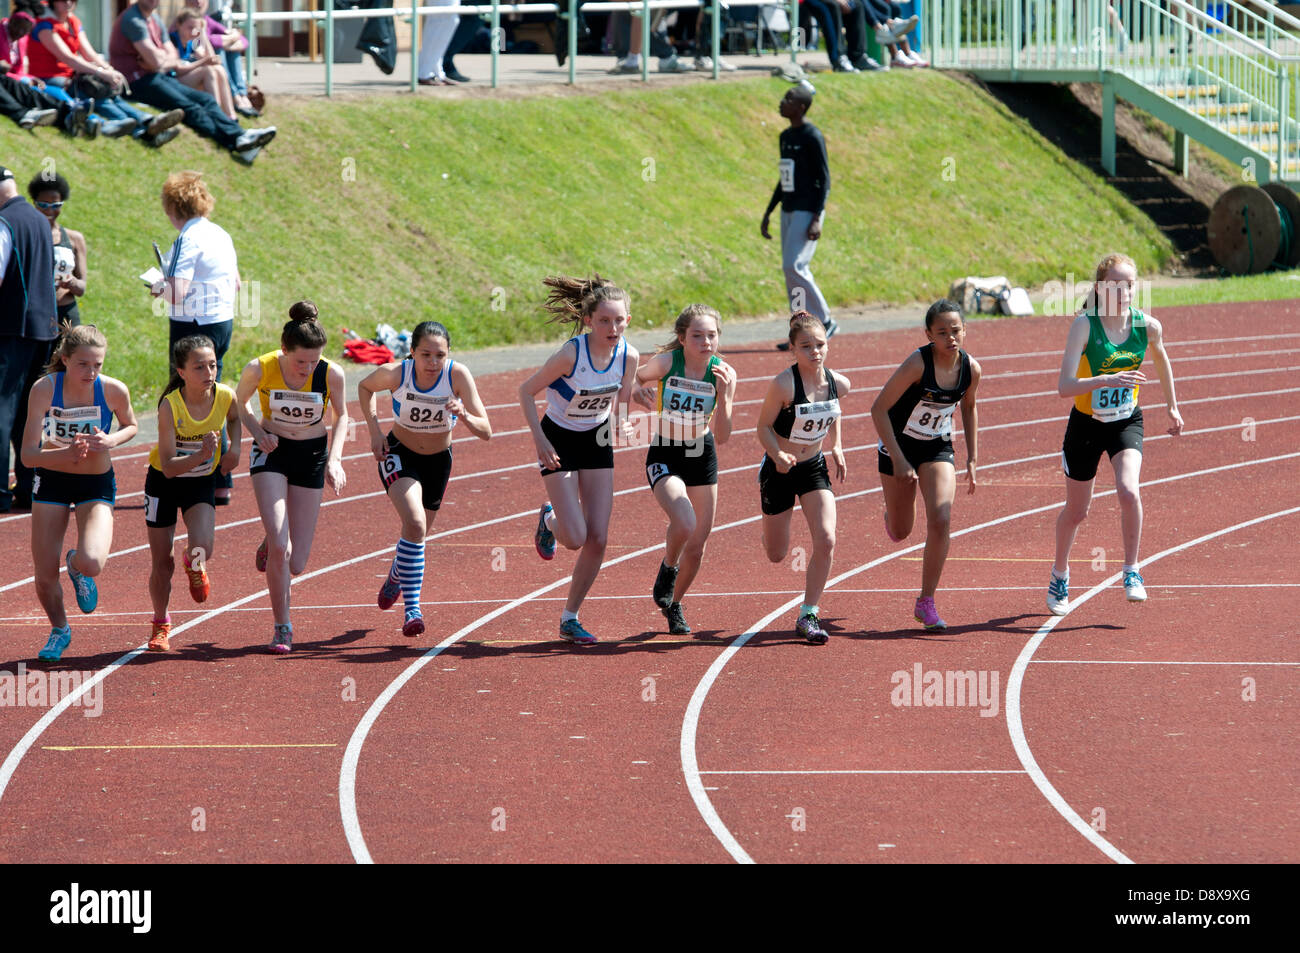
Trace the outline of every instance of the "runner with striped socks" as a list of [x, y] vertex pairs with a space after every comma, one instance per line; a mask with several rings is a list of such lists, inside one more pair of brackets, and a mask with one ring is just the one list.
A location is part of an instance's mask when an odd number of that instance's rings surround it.
[[[358, 397], [383, 486], [403, 523], [390, 572], [379, 592], [376, 605], [382, 610], [389, 610], [401, 595], [406, 609], [402, 633], [412, 638], [426, 631], [420, 607], [425, 557], [425, 535], [441, 504], [452, 466], [452, 429], [461, 419], [472, 434], [486, 441], [492, 437], [491, 425], [468, 368], [449, 359], [449, 333], [442, 324], [425, 320], [413, 330], [411, 358], [383, 365], [358, 384]], [[387, 391], [391, 394], [394, 424], [389, 434], [382, 433], [376, 413], [376, 392]]]

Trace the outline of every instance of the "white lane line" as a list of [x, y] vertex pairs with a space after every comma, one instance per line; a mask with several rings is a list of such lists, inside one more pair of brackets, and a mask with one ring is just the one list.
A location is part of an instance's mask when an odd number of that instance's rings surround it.
[[[1020, 709], [1021, 688], [1028, 665], [1037, 649], [1051, 632], [1066, 616], [1051, 616], [1025, 645], [1013, 666], [1006, 689], [1005, 708], [1008, 731], [1017, 756], [1042, 794], [1064, 819], [1098, 849], [1115, 862], [1130, 864], [1134, 862], [1077, 814], [1045, 776], [1034, 757], [1024, 732]], [[1293, 507], [1227, 527], [1183, 542], [1142, 560], [1142, 565], [1147, 566], [1169, 556], [1211, 540], [1263, 523], [1300, 512], [1300, 507]], [[1116, 573], [1090, 589], [1071, 604], [1070, 611], [1075, 612], [1078, 606], [1104, 591], [1121, 578], [1122, 573]]]
[[[1229, 343], [1257, 341], [1275, 341], [1287, 338], [1300, 337], [1298, 333], [1284, 333], [1276, 335], [1259, 335], [1217, 338], [1213, 337], [1166, 342], [1166, 348], [1173, 348], [1213, 344], [1218, 345]], [[982, 364], [986, 362], [1037, 357], [1060, 357], [1061, 349], [1036, 351], [987, 355], [974, 355]], [[892, 370], [898, 367], [897, 363], [838, 368], [843, 373], [861, 371]], [[750, 382], [770, 379], [771, 375], [757, 377], [738, 378], [738, 382]], [[1200, 355], [1187, 357], [1184, 361], [1193, 361], [1203, 359]], [[1059, 368], [1053, 368], [1053, 372], [1057, 372]]]
[[702, 775], [950, 775], [1025, 774], [1024, 769], [857, 769], [817, 769], [813, 770], [704, 770], [698, 773]]
[[[474, 528], [479, 528], [529, 516], [529, 510], [475, 524], [469, 527], [439, 533], [425, 538], [433, 540]], [[380, 490], [351, 496], [322, 500], [321, 508], [342, 505], [386, 495], [386, 491]], [[474, 479], [488, 475], [517, 470], [538, 468], [535, 463], [451, 476], [449, 482]], [[1041, 425], [1060, 421], [1059, 416], [994, 425], [981, 426], [981, 431]], [[1236, 423], [1183, 431], [1182, 438], [1216, 432], [1241, 429], [1242, 423]], [[1059, 451], [981, 467], [981, 473], [1000, 465], [1059, 458]], [[260, 515], [217, 525], [215, 530], [220, 531], [260, 522]], [[111, 560], [149, 549], [148, 543], [110, 552], [107, 559]], [[1300, 415], [1254, 421], [1255, 427], [1300, 420]], [[35, 576], [28, 577], [0, 586], [0, 593], [15, 589], [33, 582]], [[747, 464], [718, 471], [719, 475], [756, 469], [757, 464]], [[847, 448], [845, 453], [876, 449], [873, 443]], [[639, 485], [614, 492], [615, 497], [644, 489], [644, 485]], [[1156, 434], [1145, 438], [1146, 442], [1172, 438], [1167, 434]], [[1256, 396], [1253, 394], [1238, 394], [1217, 398], [1221, 400]], [[615, 448], [615, 453], [646, 448], [638, 447]], [[964, 433], [954, 432], [954, 441], [964, 440]], [[177, 533], [176, 541], [188, 539], [188, 533]], [[846, 415], [843, 419], [869, 416], [869, 414]], [[67, 572], [63, 566], [59, 568], [61, 574]], [[751, 431], [733, 431], [733, 433], [746, 433]], [[535, 517], [536, 509], [530, 512]]]
[[[1207, 583], [1203, 584], [1146, 584], [1147, 591], [1187, 589], [1235, 589], [1300, 587], [1300, 583], [1268, 583], [1246, 584]], [[751, 590], [735, 592], [691, 591], [692, 598], [724, 598], [786, 596], [801, 594], [803, 590], [788, 589], [784, 590]], [[1073, 660], [1035, 660], [1034, 664], [1107, 664], [1265, 664], [1289, 665], [1300, 662], [1246, 663], [1224, 662], [1108, 662]], [[495, 605], [512, 601], [514, 597], [503, 596], [496, 598], [457, 600], [421, 600], [420, 606], [430, 608], [469, 605]], [[1041, 585], [1018, 586], [942, 587], [944, 593], [971, 592], [1036, 592], [1042, 589]], [[358, 603], [293, 605], [293, 613], [375, 608], [374, 602]], [[915, 593], [915, 586], [903, 587], [837, 588], [837, 592], [843, 594], [892, 594]], [[608, 595], [588, 595], [585, 601], [635, 601], [647, 598], [644, 592]], [[152, 616], [152, 610], [115, 612], [95, 611], [95, 619]], [[43, 615], [0, 616], [0, 623], [40, 623], [43, 627], [47, 621]], [[272, 611], [270, 606], [244, 606], [226, 610], [233, 612], [263, 613]], [[208, 610], [172, 609], [169, 614], [182, 617], [200, 615]], [[564, 602], [565, 596], [547, 596], [535, 600], [541, 602]], [[82, 619], [82, 627], [98, 624]], [[1091, 562], [1087, 558], [1077, 562]]]
[[1232, 667], [1249, 666], [1267, 666], [1300, 667], [1300, 661], [1189, 661], [1167, 660], [1085, 660], [1031, 659], [1030, 664], [1091, 665], [1143, 665], [1166, 666], [1228, 666]]
[[[755, 863], [722, 821], [702, 785], [696, 751], [696, 741], [699, 717], [710, 689], [731, 658], [752, 638], [778, 617], [801, 603], [801, 594], [770, 612], [728, 645], [704, 674], [692, 695], [683, 719], [680, 747], [680, 756], [687, 787], [698, 810], [707, 826], [733, 859], [740, 863]], [[1257, 460], [1230, 464], [1191, 472], [1141, 483], [1145, 487], [1299, 457], [1298, 452]], [[1060, 509], [1060, 501], [1026, 510], [953, 532], [951, 536], [965, 535], [1021, 518]], [[885, 555], [840, 574], [828, 581], [826, 588], [830, 589], [841, 581], [908, 553], [924, 549], [924, 542]], [[1094, 498], [1115, 495], [1114, 489], [1094, 494]], [[1090, 592], [1090, 596], [1118, 578], [1118, 574], [1106, 583]], [[1006, 709], [1010, 720], [1010, 684]]]
[[[1300, 337], [1300, 334], [1280, 334], [1196, 339], [1171, 342], [1166, 342], [1166, 348], [1173, 348], [1211, 344], [1220, 344], [1255, 341], [1276, 341], [1290, 337]], [[1059, 355], [1057, 350], [1010, 353], [977, 356], [981, 363], [1031, 357], [1043, 357]], [[1239, 357], [1251, 354], [1280, 353], [1292, 353], [1296, 348], [1271, 352], [1244, 352], [1232, 355], [1198, 355], [1187, 358], [1183, 363], [1227, 356]], [[883, 364], [841, 368], [842, 373], [879, 370], [894, 370], [897, 364]], [[140, 450], [112, 457], [114, 464], [147, 456], [150, 450]], [[485, 410], [517, 408], [517, 400], [505, 403], [485, 405]], [[749, 383], [770, 380], [773, 375], [764, 375], [756, 377], [739, 378], [737, 383]], [[0, 518], [0, 523], [23, 518], [29, 514], [18, 514]], [[1053, 390], [1020, 396], [1049, 396]], [[465, 437], [452, 442], [468, 442], [478, 438]], [[251, 437], [244, 436], [240, 444], [251, 444]], [[493, 436], [503, 436], [507, 433], [523, 433], [525, 430], [500, 433]], [[380, 417], [380, 424], [389, 422], [392, 418]], [[981, 398], [982, 401], [1009, 398]], [[1038, 373], [1056, 372], [1055, 368]], [[1021, 376], [1016, 374], [987, 376]], [[759, 401], [744, 401], [744, 405]], [[138, 494], [124, 494], [121, 498]], [[358, 454], [348, 459], [366, 455]]]
[[[1181, 400], [1183, 405], [1272, 396], [1297, 392], [1300, 388], [1279, 389]], [[1300, 371], [1299, 367], [1269, 368], [1201, 375], [1179, 375], [1179, 382], [1265, 373], [1284, 373]], [[451, 476], [449, 482], [471, 479], [536, 468], [535, 461], [504, 467]], [[980, 404], [1056, 396], [1055, 389], [1004, 395], [980, 396]], [[1031, 420], [985, 425], [980, 430], [995, 430], [1047, 423], [1063, 419], [1059, 415]], [[344, 463], [370, 457], [369, 450], [345, 455], [340, 459]], [[494, 438], [527, 434], [528, 428], [493, 433]], [[0, 517], [0, 524], [31, 517], [29, 512]], [[143, 490], [120, 493], [116, 500], [121, 501], [143, 496]], [[381, 491], [342, 498], [346, 500], [362, 499], [385, 495]], [[615, 447], [615, 454], [643, 449], [645, 445]], [[468, 436], [454, 439], [451, 444], [479, 442], [477, 437]], [[869, 418], [870, 412], [844, 415], [845, 420]], [[733, 435], [753, 433], [757, 427], [734, 429]], [[232, 479], [239, 480], [250, 476], [246, 469], [233, 474]], [[1031, 372], [1002, 375], [985, 375], [985, 381], [999, 376], [1018, 377]], [[735, 402], [734, 407], [761, 403], [761, 400]], [[1164, 402], [1159, 404], [1148, 403], [1144, 406], [1149, 410], [1167, 406]], [[632, 420], [652, 416], [645, 412], [634, 414]], [[859, 387], [850, 397], [854, 397], [863, 393]], [[134, 455], [114, 459], [115, 464]], [[1159, 384], [1158, 379], [1152, 379], [1147, 385]], [[148, 547], [137, 547], [127, 552], [133, 552]], [[954, 434], [960, 436], [964, 439], [964, 434]], [[1219, 355], [1225, 357], [1235, 355]]]

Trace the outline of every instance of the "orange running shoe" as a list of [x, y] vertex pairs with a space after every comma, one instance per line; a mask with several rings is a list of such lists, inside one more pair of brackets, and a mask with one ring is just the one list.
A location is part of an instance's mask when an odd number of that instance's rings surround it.
[[190, 564], [187, 557], [183, 556], [183, 567], [188, 578], [190, 594], [196, 603], [202, 603], [207, 599], [210, 593], [210, 583], [203, 564], [196, 569]]
[[153, 621], [152, 626], [152, 634], [148, 644], [148, 650], [154, 652], [165, 652], [170, 650], [169, 636], [171, 626], [170, 622], [163, 622]]

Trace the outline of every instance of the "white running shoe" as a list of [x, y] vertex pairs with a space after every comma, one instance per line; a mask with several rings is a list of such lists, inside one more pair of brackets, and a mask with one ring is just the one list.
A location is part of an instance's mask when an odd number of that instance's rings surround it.
[[1068, 579], [1058, 577], [1053, 573], [1050, 581], [1046, 600], [1049, 611], [1055, 616], [1065, 616], [1069, 610]]
[[1123, 575], [1123, 583], [1128, 601], [1133, 602], [1143, 602], [1147, 600], [1147, 596], [1143, 578], [1137, 570], [1126, 570]]

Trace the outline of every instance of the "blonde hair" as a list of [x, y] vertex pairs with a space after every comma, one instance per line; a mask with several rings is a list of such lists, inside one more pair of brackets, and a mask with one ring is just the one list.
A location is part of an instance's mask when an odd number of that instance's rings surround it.
[[162, 192], [163, 201], [168, 208], [178, 216], [187, 220], [197, 217], [209, 217], [215, 206], [215, 200], [203, 180], [201, 171], [181, 171], [169, 175], [164, 184]]
[[50, 359], [44, 370], [46, 375], [65, 371], [67, 363], [79, 347], [87, 346], [107, 348], [107, 340], [103, 334], [95, 325], [87, 324], [73, 326], [66, 320], [62, 326], [61, 333]]
[[1104, 280], [1110, 270], [1119, 265], [1127, 265], [1137, 272], [1137, 266], [1132, 258], [1124, 254], [1112, 252], [1103, 257], [1096, 267], [1094, 275], [1094, 282], [1085, 299], [1083, 306], [1083, 311], [1097, 311], [1100, 306], [1097, 293], [1098, 287]]
[[621, 301], [630, 307], [630, 297], [626, 291], [596, 274], [587, 280], [568, 276], [548, 276], [542, 281], [550, 290], [543, 308], [551, 314], [549, 321], [553, 323], [572, 323], [571, 335], [576, 335], [582, 327], [584, 319], [591, 315], [602, 302], [609, 301]]
[[720, 334], [721, 330], [720, 316], [717, 310], [707, 305], [701, 304], [690, 304], [680, 312], [674, 324], [674, 335], [672, 339], [657, 348], [655, 353], [660, 354], [683, 349], [682, 337], [686, 334], [697, 317], [709, 317], [713, 318]]

